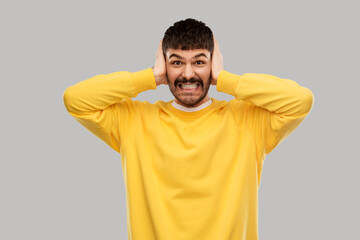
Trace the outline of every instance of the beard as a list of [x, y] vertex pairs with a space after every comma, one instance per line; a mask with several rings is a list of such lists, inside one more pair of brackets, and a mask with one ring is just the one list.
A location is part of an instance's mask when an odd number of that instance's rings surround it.
[[[177, 100], [179, 102], [184, 106], [187, 107], [194, 107], [206, 97], [210, 86], [211, 80], [211, 73], [208, 81], [204, 82], [201, 78], [193, 78], [189, 80], [178, 78], [175, 80], [173, 84], [169, 82], [168, 77], [167, 80], [170, 91]], [[195, 92], [184, 92], [179, 88], [179, 84], [186, 84], [186, 83], [190, 84], [195, 83], [199, 84], [199, 90]]]

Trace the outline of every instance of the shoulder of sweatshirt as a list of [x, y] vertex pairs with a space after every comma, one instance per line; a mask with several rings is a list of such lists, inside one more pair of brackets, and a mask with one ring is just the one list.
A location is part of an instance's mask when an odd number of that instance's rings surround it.
[[[235, 120], [238, 122], [242, 120], [248, 119], [255, 117], [257, 112], [267, 111], [268, 110], [259, 107], [248, 101], [240, 100], [235, 98], [230, 100], [219, 100], [212, 98], [214, 102], [215, 106], [212, 110], [216, 112], [225, 112], [227, 111], [234, 115]], [[166, 101], [158, 100], [154, 103], [150, 103], [150, 102], [146, 100], [142, 101], [129, 98], [128, 99], [124, 99], [119, 103], [123, 109], [132, 115], [137, 114], [139, 116], [161, 111], [169, 114], [173, 114], [168, 108], [171, 101]]]
[[[171, 105], [171, 101], [168, 101], [158, 100], [153, 103], [148, 102], [150, 101], [144, 100], [142, 101], [129, 98], [125, 99], [124, 98], [121, 102], [117, 103], [125, 106], [127, 110], [129, 110], [133, 112], [146, 113], [143, 111], [160, 111], [169, 112], [169, 105]], [[214, 106], [213, 110], [218, 110], [229, 107], [233, 106], [232, 102], [236, 101], [237, 102], [243, 102], [242, 100], [238, 100], [234, 99], [230, 101], [224, 100], [219, 100], [212, 98], [214, 102]]]
[[135, 100], [131, 98], [126, 98], [128, 99], [123, 99], [123, 100], [117, 103], [118, 104], [127, 109], [125, 110], [127, 110], [134, 113], [136, 112], [141, 113], [145, 113], [149, 111], [153, 111], [158, 110], [164, 106], [165, 106], [166, 102], [158, 100], [154, 103], [152, 103], [147, 100], [139, 101], [141, 100]]

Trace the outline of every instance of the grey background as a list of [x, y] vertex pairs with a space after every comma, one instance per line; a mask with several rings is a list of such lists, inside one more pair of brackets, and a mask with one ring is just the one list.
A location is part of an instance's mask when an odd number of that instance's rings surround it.
[[[249, 72], [270, 74], [294, 80], [313, 91], [315, 99], [312, 111], [300, 126], [266, 158], [260, 187], [259, 214], [259, 233], [261, 239], [329, 239], [359, 239], [359, 150], [359, 100], [357, 96], [359, 83], [359, 20], [354, 1], [249, 1], [242, 1], [71, 1], [2, 1], [0, 6], [1, 42], [1, 144], [0, 159], [0, 239], [42, 239], [53, 240], [98, 239], [104, 240], [127, 239], [125, 194], [120, 155], [85, 129], [67, 113], [62, 100], [63, 91], [69, 86], [98, 74], [120, 71], [137, 71], [153, 66], [157, 47], [166, 29], [176, 21], [190, 17], [204, 21], [213, 31], [220, 44], [226, 70], [238, 74]], [[136, 99], [152, 102], [159, 100], [170, 101], [172, 96], [167, 86], [140, 93]], [[209, 96], [222, 100], [231, 100], [232, 96], [218, 92], [212, 85]]]

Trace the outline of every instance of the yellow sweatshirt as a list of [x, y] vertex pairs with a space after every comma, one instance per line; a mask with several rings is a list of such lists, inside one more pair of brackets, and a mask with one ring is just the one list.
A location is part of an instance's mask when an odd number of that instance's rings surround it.
[[269, 153], [297, 127], [311, 110], [314, 96], [310, 90], [299, 85], [295, 81], [266, 74], [246, 73], [242, 75], [237, 75], [224, 70], [219, 75], [216, 87], [218, 91], [233, 95], [235, 98], [230, 101], [212, 99], [211, 105], [194, 112], [184, 112], [172, 106], [172, 102], [157, 101], [153, 104], [146, 101], [131, 100], [141, 92], [157, 88], [152, 68], [135, 72], [124, 71], [98, 75], [66, 88], [63, 96], [65, 105], [69, 113], [86, 128], [121, 154], [122, 168], [126, 191], [127, 223], [129, 240], [258, 240], [258, 192], [265, 155]]

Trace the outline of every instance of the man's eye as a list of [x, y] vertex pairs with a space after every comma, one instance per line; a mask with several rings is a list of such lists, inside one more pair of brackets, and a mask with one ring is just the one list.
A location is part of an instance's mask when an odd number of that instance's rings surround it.
[[202, 61], [196, 61], [195, 64], [198, 65], [204, 64], [204, 62]]
[[182, 63], [179, 61], [175, 61], [174, 60], [173, 65], [180, 65]]

